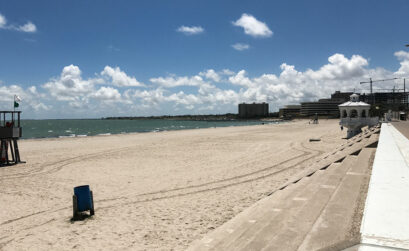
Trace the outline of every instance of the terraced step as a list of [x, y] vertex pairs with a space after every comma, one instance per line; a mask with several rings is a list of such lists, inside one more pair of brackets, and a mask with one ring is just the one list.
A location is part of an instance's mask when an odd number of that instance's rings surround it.
[[[284, 188], [261, 200], [225, 224], [206, 236], [201, 240], [194, 242], [188, 250], [298, 250], [314, 250], [325, 247], [336, 245], [345, 240], [351, 232], [351, 223], [357, 220], [353, 217], [361, 216], [356, 211], [360, 196], [365, 190], [368, 179], [369, 168], [368, 161], [375, 150], [374, 148], [364, 148], [363, 150], [349, 149], [355, 151], [353, 155], [347, 155], [341, 162], [332, 164], [323, 170], [318, 170], [288, 184]], [[338, 231], [334, 238], [330, 236]], [[325, 233], [328, 228], [331, 234]], [[366, 144], [368, 140], [361, 144]]]
[[334, 250], [338, 250], [352, 246], [359, 243], [359, 232], [362, 216], [362, 212], [364, 205], [370, 176], [371, 166], [370, 160], [373, 156], [375, 152], [375, 148], [365, 148], [359, 153], [357, 162], [349, 169], [341, 183], [333, 195], [325, 209], [321, 214], [299, 248], [299, 250], [318, 250], [326, 248]]
[[259, 201], [214, 231], [192, 245], [188, 250], [226, 250], [223, 249], [233, 245], [237, 240], [251, 236], [259, 229], [258, 225], [263, 222], [268, 221], [272, 218], [277, 217], [281, 211], [281, 209], [276, 208], [277, 201], [288, 201], [293, 196], [294, 190], [297, 190], [299, 186], [304, 186], [310, 182], [310, 178], [301, 180], [295, 184], [287, 187], [286, 189], [277, 191], [275, 195], [276, 200], [271, 200], [269, 196]]
[[[319, 216], [326, 203], [335, 189], [337, 184], [345, 174], [350, 166], [355, 162], [356, 158], [351, 156], [345, 160], [345, 163], [337, 163], [330, 166], [327, 170], [319, 171], [320, 175], [314, 180], [310, 180], [310, 182], [304, 186], [300, 186], [293, 192], [293, 196], [286, 202], [276, 200], [277, 207], [281, 209], [281, 214], [274, 218], [267, 221], [264, 225], [260, 227], [257, 234], [253, 236], [247, 243], [241, 243], [238, 241], [236, 246], [233, 247], [234, 250], [259, 250], [263, 249], [272, 250], [292, 250], [296, 249], [303, 239], [302, 233], [309, 231], [316, 218]], [[270, 199], [275, 199], [274, 196]]]

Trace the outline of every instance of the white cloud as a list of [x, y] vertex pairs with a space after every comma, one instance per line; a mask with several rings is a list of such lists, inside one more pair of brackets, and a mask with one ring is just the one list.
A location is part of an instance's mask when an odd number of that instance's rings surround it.
[[246, 34], [255, 37], [269, 37], [273, 35], [273, 33], [265, 23], [258, 20], [253, 16], [248, 14], [244, 13], [237, 21], [233, 22], [233, 25], [238, 26], [244, 28], [245, 35]]
[[5, 17], [5, 15], [4, 17], [1, 13], [0, 15], [0, 28], [5, 28], [7, 21]]
[[18, 27], [17, 30], [24, 32], [31, 33], [33, 33], [37, 31], [37, 29], [34, 23], [30, 22], [30, 21], [25, 24]]
[[116, 52], [120, 51], [120, 49], [112, 45], [108, 45], [110, 46], [107, 46], [107, 49], [110, 51], [116, 51]]
[[236, 75], [229, 77], [229, 82], [233, 84], [234, 85], [238, 85], [247, 87], [251, 87], [253, 85], [252, 81], [248, 78], [246, 76], [246, 71], [244, 70], [240, 70]]
[[394, 55], [400, 60], [409, 60], [409, 52], [403, 51], [397, 51], [399, 52], [395, 52]]
[[71, 64], [71, 65], [64, 67], [61, 74], [59, 78], [55, 78], [41, 86], [48, 91], [51, 95], [59, 101], [78, 101], [91, 93], [94, 89], [94, 84], [103, 82], [99, 79], [94, 79], [86, 80], [82, 79], [81, 75], [81, 71], [79, 67]]
[[222, 74], [227, 75], [233, 75], [234, 73], [234, 72], [228, 69], [223, 69], [222, 72]]
[[5, 29], [14, 30], [22, 32], [31, 33], [35, 33], [37, 30], [37, 26], [30, 21], [23, 25], [14, 25], [16, 24], [7, 25], [7, 21], [4, 15], [0, 14], [0, 29]]
[[204, 72], [200, 72], [199, 75], [202, 76], [206, 77], [206, 78], [211, 80], [215, 82], [219, 82], [221, 79], [220, 75], [213, 70], [214, 69], [210, 69]]
[[[336, 90], [350, 91], [354, 88], [360, 88], [359, 81], [370, 76], [385, 76], [393, 74], [383, 69], [367, 69], [368, 61], [360, 55], [354, 55], [348, 58], [341, 54], [334, 54], [328, 58], [328, 63], [315, 70], [298, 71], [294, 65], [283, 63], [280, 67], [281, 71], [278, 75], [267, 73], [254, 77], [249, 77], [247, 72], [243, 70], [236, 72], [226, 69], [219, 71], [208, 69], [191, 76], [178, 76], [174, 75], [151, 78], [150, 82], [155, 86], [143, 86], [143, 90], [129, 89], [122, 94], [117, 89], [110, 87], [102, 87], [96, 90], [95, 86], [102, 83], [130, 87], [138, 86], [136, 79], [128, 77], [126, 73], [119, 69], [106, 66], [100, 75], [111, 81], [106, 82], [100, 79], [98, 75], [94, 78], [86, 80], [82, 79], [80, 70], [77, 66], [71, 65], [64, 68], [60, 77], [44, 85], [45, 89], [58, 101], [68, 101], [70, 106], [75, 107], [92, 106], [93, 100], [100, 102], [119, 105], [125, 103], [129, 105], [129, 109], [137, 110], [139, 114], [145, 111], [145, 115], [182, 113], [201, 112], [216, 113], [235, 112], [237, 104], [243, 102], [269, 102], [272, 111], [286, 104], [292, 104], [327, 97]], [[183, 91], [173, 92], [171, 88], [188, 86], [198, 88], [195, 90], [189, 89], [191, 93], [187, 93]], [[399, 53], [400, 58], [404, 58], [405, 54]], [[223, 84], [223, 89], [216, 86]]]
[[43, 95], [38, 93], [35, 86], [32, 86], [25, 89], [18, 85], [0, 86], [0, 95], [3, 99], [0, 99], [0, 110], [11, 110], [13, 107], [14, 95], [18, 95], [21, 99], [20, 105], [19, 109], [25, 108], [30, 112], [36, 112], [47, 111], [51, 109], [51, 106], [46, 105], [43, 103], [44, 99]]
[[92, 97], [105, 101], [117, 101], [121, 99], [121, 95], [117, 89], [110, 87], [102, 87], [92, 95]]
[[365, 71], [365, 67], [368, 65], [368, 61], [364, 57], [357, 55], [353, 55], [350, 60], [341, 54], [335, 54], [328, 58], [329, 64], [323, 66], [317, 71], [307, 70], [306, 74], [313, 79], [320, 80], [343, 79], [349, 79], [363, 75]]
[[[358, 83], [369, 78], [378, 79], [395, 77], [404, 77], [409, 75], [409, 53], [401, 51], [394, 53], [400, 64], [400, 68], [394, 72], [381, 68], [369, 68], [369, 61], [358, 54], [350, 57], [340, 54], [330, 55], [326, 63], [316, 69], [298, 70], [294, 64], [282, 63], [278, 73], [264, 73], [257, 76], [252, 76], [244, 69], [236, 72], [226, 69], [219, 70], [209, 69], [190, 76], [171, 76], [150, 78], [152, 85], [135, 87], [135, 78], [130, 77], [118, 68], [108, 66], [99, 74], [92, 78], [84, 79], [80, 67], [73, 65], [69, 65], [63, 68], [60, 76], [51, 79], [40, 88], [33, 86], [26, 88], [16, 85], [0, 84], [0, 108], [5, 109], [11, 109], [14, 94], [21, 96], [23, 100], [21, 107], [31, 112], [26, 114], [42, 114], [42, 118], [52, 116], [63, 117], [127, 116], [137, 114], [142, 116], [170, 114], [192, 114], [237, 112], [237, 104], [243, 102], [269, 102], [270, 110], [274, 111], [287, 104], [296, 104], [300, 102], [316, 100], [320, 98], [327, 98], [336, 90], [346, 91], [369, 92], [369, 87]], [[392, 81], [374, 85], [374, 89], [379, 88], [390, 88], [399, 83]], [[111, 86], [128, 86], [126, 90]], [[177, 92], [174, 87], [190, 86], [187, 88], [177, 88]]]
[[248, 44], [238, 43], [234, 44], [231, 46], [236, 50], [241, 51], [249, 49], [250, 47]]
[[105, 66], [104, 70], [101, 73], [102, 76], [108, 77], [112, 79], [112, 84], [119, 87], [130, 86], [139, 87], [144, 86], [144, 84], [140, 82], [139, 82], [133, 77], [129, 77], [125, 72], [121, 71], [119, 67], [117, 67], [113, 68], [109, 66]]
[[401, 67], [394, 73], [399, 77], [409, 77], [409, 52], [403, 51], [399, 51], [394, 54], [401, 62], [400, 63]]
[[189, 77], [183, 76], [185, 77], [174, 77], [172, 76], [168, 77], [150, 78], [150, 82], [166, 88], [171, 88], [179, 86], [199, 86], [205, 83], [202, 77], [198, 76]]
[[200, 26], [190, 26], [192, 27], [186, 26], [181, 26], [175, 31], [183, 33], [187, 35], [192, 35], [199, 34], [204, 32], [204, 29]]

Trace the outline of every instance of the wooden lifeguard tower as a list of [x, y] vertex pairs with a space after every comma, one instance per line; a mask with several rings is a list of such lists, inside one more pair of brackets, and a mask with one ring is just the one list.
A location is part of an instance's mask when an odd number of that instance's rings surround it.
[[22, 136], [22, 129], [20, 123], [20, 117], [21, 111], [0, 111], [0, 166], [17, 164], [22, 162], [20, 157], [17, 140]]

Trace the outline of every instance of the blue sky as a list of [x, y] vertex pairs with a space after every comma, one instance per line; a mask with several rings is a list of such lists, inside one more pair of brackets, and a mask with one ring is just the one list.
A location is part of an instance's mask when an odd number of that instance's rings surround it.
[[[15, 93], [22, 97], [21, 108], [26, 118], [75, 118], [123, 115], [136, 116], [172, 114], [197, 114], [237, 112], [237, 102], [269, 102], [271, 112], [287, 104], [327, 97], [335, 90], [347, 90], [368, 91], [358, 84], [367, 78], [409, 77], [409, 50], [403, 45], [408, 44], [409, 1], [395, 1], [34, 1], [0, 1], [0, 82], [0, 109], [8, 109]], [[389, 86], [400, 85], [398, 81], [384, 84]]]

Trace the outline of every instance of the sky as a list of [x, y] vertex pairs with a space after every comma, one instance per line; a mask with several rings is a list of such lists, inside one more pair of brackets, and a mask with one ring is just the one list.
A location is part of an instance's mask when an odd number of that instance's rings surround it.
[[369, 93], [369, 85], [359, 85], [361, 81], [396, 78], [397, 80], [374, 83], [374, 89], [403, 88], [403, 78], [409, 78], [409, 39], [409, 0], [372, 1], [346, 0], [340, 1], [330, 0], [224, 1], [218, 0], [176, 1], [169, 0], [111, 1], [41, 1], [0, 0], [0, 110], [12, 110], [15, 95], [19, 96], [23, 118], [39, 119], [56, 118], [96, 118], [112, 116], [134, 116], [237, 113], [237, 104], [245, 102], [268, 102], [272, 113], [286, 105], [327, 98], [336, 90]]

